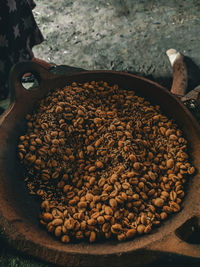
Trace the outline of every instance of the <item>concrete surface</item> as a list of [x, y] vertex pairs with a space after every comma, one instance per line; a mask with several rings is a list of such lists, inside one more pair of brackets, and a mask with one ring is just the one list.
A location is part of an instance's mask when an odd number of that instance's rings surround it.
[[[151, 78], [170, 88], [172, 72], [168, 59], [165, 54], [165, 51], [170, 48], [174, 48], [185, 54], [191, 60], [188, 60], [190, 78], [189, 89], [193, 89], [196, 85], [200, 84], [200, 14], [200, 0], [133, 0], [94, 0], [76, 0], [72, 1], [66, 0], [36, 0], [37, 7], [33, 10], [37, 22], [46, 40], [40, 45], [34, 48], [35, 56], [48, 61], [52, 61], [58, 64], [62, 64], [87, 69], [109, 69], [132, 72]], [[36, 260], [20, 254], [8, 247], [3, 238], [0, 238], [0, 266], [19, 267], [47, 267], [51, 265], [41, 263]], [[199, 266], [197, 262], [175, 259], [170, 264], [170, 266]], [[155, 265], [169, 266], [169, 263], [160, 262]]]

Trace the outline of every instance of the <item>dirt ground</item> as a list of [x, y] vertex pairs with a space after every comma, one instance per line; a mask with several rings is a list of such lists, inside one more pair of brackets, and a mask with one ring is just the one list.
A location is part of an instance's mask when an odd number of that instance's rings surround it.
[[199, 67], [200, 65], [200, 55], [199, 51], [200, 37], [199, 31], [200, 23], [200, 1], [191, 0], [177, 1], [171, 0], [167, 1], [163, 0], [157, 0], [145, 1], [137, 0], [133, 1], [129, 0], [104, 0], [98, 1], [80, 0], [70, 1], [62, 0], [58, 1], [38, 0], [34, 13], [37, 22], [46, 40], [40, 45], [34, 48], [35, 55], [46, 60], [61, 64], [88, 69], [109, 69], [132, 72], [151, 77], [158, 80], [163, 77], [171, 77], [172, 73], [171, 68], [165, 53], [167, 49], [174, 48], [178, 50], [194, 60]]
[[[159, 82], [169, 88], [171, 84], [172, 70], [167, 57], [165, 53], [167, 49], [174, 48], [181, 52], [193, 61], [189, 68], [189, 86], [192, 90], [196, 85], [200, 84], [200, 15], [200, 0], [133, 0], [97, 0], [93, 1], [87, 0], [76, 0], [72, 1], [68, 0], [35, 0], [37, 6], [33, 11], [36, 20], [45, 38], [43, 43], [34, 48], [35, 56], [44, 60], [70, 66], [88, 69], [104, 69], [126, 71], [143, 75]], [[46, 267], [50, 266], [12, 250], [6, 244], [1, 237], [0, 242], [0, 266], [18, 267]], [[184, 261], [179, 258], [179, 261], [163, 263], [162, 266], [200, 266]]]

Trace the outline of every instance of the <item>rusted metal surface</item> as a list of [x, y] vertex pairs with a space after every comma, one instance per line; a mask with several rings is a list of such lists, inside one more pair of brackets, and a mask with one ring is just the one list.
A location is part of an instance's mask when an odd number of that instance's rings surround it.
[[[0, 211], [1, 215], [0, 220], [0, 225], [5, 229], [5, 233], [10, 244], [19, 250], [49, 262], [63, 266], [102, 266], [106, 265], [118, 267], [123, 266], [139, 266], [153, 261], [164, 255], [167, 257], [172, 254], [187, 256], [195, 258], [200, 260], [200, 248], [196, 245], [185, 242], [177, 229], [184, 227], [184, 232], [190, 231], [186, 222], [196, 218], [199, 223], [200, 217], [200, 176], [198, 172], [188, 183], [187, 194], [183, 203], [183, 208], [181, 212], [171, 217], [158, 228], [154, 230], [151, 234], [139, 237], [134, 240], [120, 243], [113, 241], [102, 243], [90, 244], [86, 243], [72, 244], [62, 244], [50, 235], [40, 226], [38, 221], [39, 207], [37, 200], [29, 195], [24, 185], [21, 167], [17, 159], [16, 152], [17, 140], [25, 128], [24, 118], [26, 114], [32, 110], [37, 102], [51, 90], [64, 86], [74, 81], [82, 82], [92, 80], [103, 80], [112, 84], [117, 83], [121, 88], [133, 90], [139, 95], [144, 96], [155, 104], [159, 104], [162, 110], [166, 115], [175, 119], [189, 141], [192, 160], [197, 169], [200, 169], [200, 127], [195, 119], [181, 101], [175, 97], [166, 89], [159, 85], [144, 78], [125, 73], [110, 71], [91, 71], [67, 75], [58, 76], [50, 73], [45, 69], [33, 62], [19, 63], [12, 71], [11, 76], [12, 97], [13, 101], [10, 107], [3, 115], [0, 120]], [[21, 77], [26, 72], [32, 72], [38, 79], [39, 83], [39, 87], [29, 91], [23, 88], [20, 81]]]

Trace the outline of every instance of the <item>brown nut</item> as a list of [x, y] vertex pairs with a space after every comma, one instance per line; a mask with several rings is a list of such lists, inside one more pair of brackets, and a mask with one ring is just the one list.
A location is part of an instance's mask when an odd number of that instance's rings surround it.
[[110, 199], [109, 201], [109, 205], [113, 208], [115, 209], [117, 206], [118, 205], [116, 200], [114, 199]]
[[123, 230], [121, 225], [116, 223], [117, 224], [112, 225], [111, 228], [111, 232], [114, 234], [120, 234], [118, 233], [122, 232], [122, 230]]
[[118, 241], [122, 241], [126, 239], [126, 235], [123, 233], [122, 233], [118, 235], [117, 236]]
[[106, 206], [105, 209], [105, 214], [110, 215], [112, 216], [113, 214], [113, 210], [108, 206]]
[[53, 226], [59, 226], [63, 224], [63, 220], [61, 219], [55, 219], [51, 222]]
[[102, 169], [104, 166], [102, 162], [100, 161], [96, 161], [95, 164], [96, 167]]
[[137, 233], [136, 229], [132, 228], [134, 229], [129, 229], [126, 233], [127, 238], [129, 239], [133, 238], [136, 234]]
[[156, 198], [154, 202], [154, 205], [157, 207], [162, 207], [164, 204], [164, 200], [161, 198]]
[[130, 154], [129, 157], [130, 161], [135, 162], [137, 161], [137, 159], [135, 155], [134, 154]]
[[44, 213], [43, 213], [42, 217], [45, 222], [48, 222], [53, 220], [53, 217], [51, 213], [46, 213], [48, 212]]
[[110, 224], [108, 223], [104, 223], [102, 227], [102, 232], [107, 233], [105, 232], [109, 232], [110, 228]]
[[142, 234], [144, 232], [145, 228], [146, 227], [142, 224], [141, 224], [137, 226], [137, 230], [138, 234]]
[[70, 237], [68, 235], [64, 235], [61, 237], [61, 241], [64, 243], [69, 243], [70, 241]]
[[83, 209], [81, 208], [86, 208], [87, 206], [87, 202], [81, 201], [80, 201], [77, 206], [79, 207], [77, 208]]
[[95, 241], [96, 237], [96, 233], [93, 231], [91, 231], [89, 239], [90, 243], [93, 243]]
[[61, 226], [57, 226], [55, 229], [55, 236], [57, 237], [61, 236], [62, 232], [62, 227]]
[[97, 220], [98, 224], [102, 225], [103, 223], [104, 225], [105, 220], [103, 216], [99, 216], [98, 218], [97, 216]]
[[92, 218], [88, 220], [87, 219], [87, 224], [90, 225], [96, 225], [97, 221], [93, 218]]
[[173, 159], [169, 159], [166, 161], [166, 165], [168, 169], [170, 169], [174, 167], [174, 160]]

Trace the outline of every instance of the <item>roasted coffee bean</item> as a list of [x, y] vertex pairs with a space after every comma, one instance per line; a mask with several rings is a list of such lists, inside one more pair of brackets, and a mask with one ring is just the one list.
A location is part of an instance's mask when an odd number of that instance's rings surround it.
[[84, 238], [92, 243], [102, 238], [114, 238], [120, 241], [151, 232], [152, 228], [167, 218], [169, 214], [181, 211], [181, 203], [185, 193], [185, 184], [188, 178], [196, 172], [195, 168], [190, 162], [190, 156], [187, 151], [187, 142], [175, 122], [161, 113], [159, 106], [154, 106], [144, 98], [138, 96], [131, 90], [125, 90], [103, 81], [76, 82], [54, 91], [50, 91], [38, 104], [35, 110], [30, 114], [26, 114], [27, 130], [19, 138], [17, 149], [18, 158], [25, 168], [25, 174], [24, 179], [30, 194], [38, 196], [42, 200], [39, 221], [47, 230], [65, 243], [75, 239], [80, 240]]

